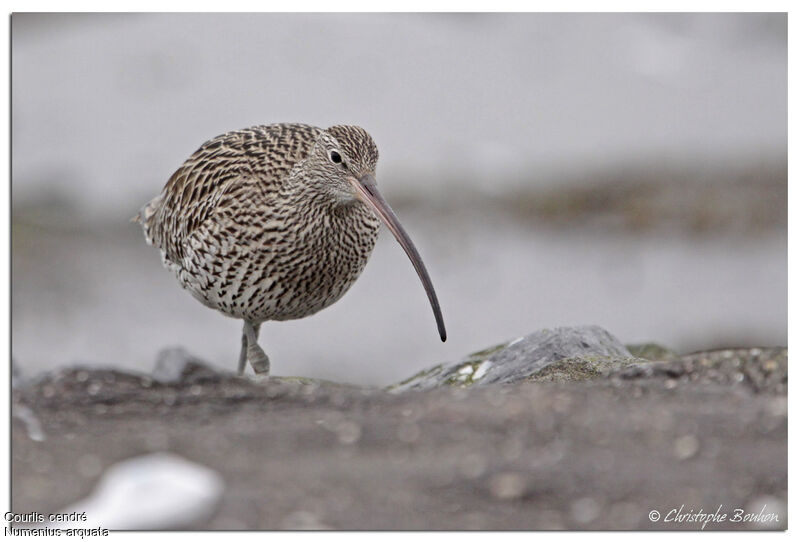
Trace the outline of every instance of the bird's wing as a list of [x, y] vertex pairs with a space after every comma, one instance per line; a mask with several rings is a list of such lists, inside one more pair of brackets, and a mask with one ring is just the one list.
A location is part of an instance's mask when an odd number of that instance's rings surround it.
[[258, 126], [226, 133], [204, 143], [171, 177], [160, 194], [142, 209], [138, 218], [142, 222], [147, 240], [162, 249], [166, 258], [177, 264], [182, 258], [186, 239], [202, 224], [220, 213], [220, 205], [231, 206], [239, 200], [245, 206], [254, 198], [265, 201], [278, 193], [282, 183], [294, 166], [308, 155], [321, 130], [315, 127], [301, 124], [274, 124]]

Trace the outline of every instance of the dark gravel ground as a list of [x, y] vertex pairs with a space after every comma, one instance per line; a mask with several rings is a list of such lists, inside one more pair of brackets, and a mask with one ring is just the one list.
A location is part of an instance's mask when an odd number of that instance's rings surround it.
[[[177, 384], [161, 384], [148, 377], [109, 371], [70, 369], [13, 390], [13, 407], [28, 406], [40, 421], [45, 439], [32, 440], [25, 424], [15, 418], [12, 427], [12, 510], [54, 512], [88, 494], [108, 465], [147, 452], [168, 450], [220, 472], [227, 487], [215, 514], [191, 529], [492, 529], [699, 529], [703, 523], [664, 521], [672, 509], [733, 512], [737, 509], [778, 515], [778, 521], [709, 523], [705, 529], [787, 528], [787, 349], [750, 349], [701, 353], [666, 361], [622, 367], [587, 381], [526, 382], [396, 393], [301, 379], [275, 378], [262, 382], [198, 370]], [[662, 518], [654, 523], [647, 516], [654, 509]]]

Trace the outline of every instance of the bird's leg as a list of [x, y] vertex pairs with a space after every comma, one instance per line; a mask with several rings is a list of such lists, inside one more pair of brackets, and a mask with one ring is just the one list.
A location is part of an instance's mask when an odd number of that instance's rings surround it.
[[245, 320], [243, 329], [244, 335], [247, 341], [246, 359], [250, 364], [257, 375], [268, 376], [270, 365], [269, 358], [258, 344], [258, 336], [260, 329], [260, 323], [255, 323]]
[[242, 335], [240, 352], [238, 366], [238, 374], [241, 375], [243, 374], [246, 366], [247, 360], [247, 346], [248, 344], [247, 335], [243, 329]]

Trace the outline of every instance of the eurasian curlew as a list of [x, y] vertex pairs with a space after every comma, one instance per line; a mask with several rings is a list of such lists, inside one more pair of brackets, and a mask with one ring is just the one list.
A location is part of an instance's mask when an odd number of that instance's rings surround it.
[[220, 135], [202, 145], [171, 177], [160, 194], [143, 207], [134, 220], [141, 222], [147, 242], [160, 248], [163, 264], [175, 273], [180, 284], [203, 304], [244, 322], [238, 369], [242, 373], [248, 361], [257, 374], [269, 374], [269, 359], [257, 342], [262, 321], [299, 319], [315, 313], [339, 300], [360, 275], [375, 244], [381, 220], [388, 227], [408, 255], [423, 284], [432, 307], [442, 342], [447, 337], [437, 297], [421, 257], [387, 202], [378, 191], [374, 175], [378, 157], [378, 150], [371, 136], [361, 127], [341, 125], [323, 129], [307, 125], [287, 123], [257, 126]]

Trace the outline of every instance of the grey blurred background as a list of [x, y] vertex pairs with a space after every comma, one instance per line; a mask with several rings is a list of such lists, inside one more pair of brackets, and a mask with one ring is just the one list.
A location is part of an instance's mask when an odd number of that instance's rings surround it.
[[13, 14], [12, 19], [12, 356], [25, 375], [77, 362], [149, 371], [160, 348], [178, 344], [214, 364], [234, 369], [241, 324], [200, 305], [181, 289], [129, 218], [163, 187], [170, 174], [204, 141], [229, 129], [293, 120], [323, 126], [346, 122], [362, 125], [376, 138], [381, 154], [377, 179], [423, 255], [439, 293], [449, 333], [448, 343], [440, 344], [424, 292], [400, 247], [385, 231], [361, 279], [340, 302], [307, 320], [264, 324], [261, 343], [272, 358], [274, 374], [313, 376], [364, 384], [389, 384], [425, 367], [545, 327], [590, 323], [604, 326], [625, 342], [658, 341], [681, 351], [720, 346], [785, 345], [787, 338], [787, 17], [782, 14], [118, 14]]

